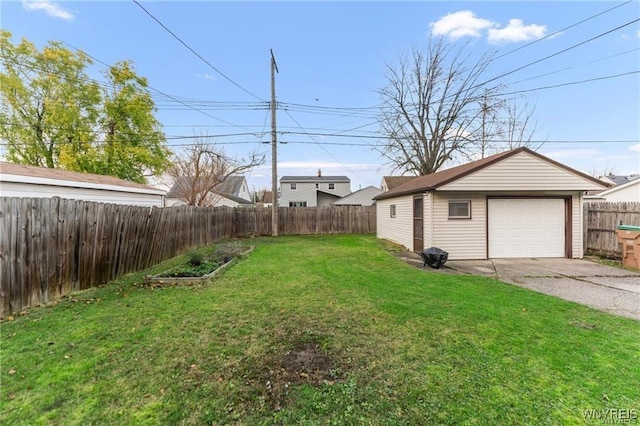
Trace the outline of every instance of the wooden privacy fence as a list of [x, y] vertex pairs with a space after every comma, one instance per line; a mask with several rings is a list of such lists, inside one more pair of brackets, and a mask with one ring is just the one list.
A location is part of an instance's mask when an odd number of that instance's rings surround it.
[[[226, 239], [251, 235], [271, 235], [271, 208], [241, 208], [180, 206], [165, 208], [116, 205], [55, 198], [47, 199], [1, 197], [0, 205], [0, 318], [27, 308], [52, 301], [70, 292], [99, 285], [129, 272], [140, 270], [183, 253], [190, 249], [214, 243]], [[313, 208], [279, 208], [279, 234], [375, 233], [376, 220], [375, 207], [338, 206]]]
[[584, 246], [587, 251], [600, 252], [620, 256], [620, 246], [616, 238], [616, 227], [621, 224], [628, 225], [640, 226], [640, 202], [586, 202], [583, 207], [584, 227], [585, 234], [584, 239]]

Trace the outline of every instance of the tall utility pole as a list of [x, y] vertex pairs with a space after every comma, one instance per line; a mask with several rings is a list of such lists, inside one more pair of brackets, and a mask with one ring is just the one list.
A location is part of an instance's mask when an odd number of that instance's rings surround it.
[[277, 169], [277, 143], [276, 120], [276, 107], [275, 84], [275, 73], [279, 72], [277, 66], [272, 50], [270, 48], [271, 56], [271, 103], [270, 101], [271, 111], [272, 139], [272, 236], [278, 236], [278, 192]]

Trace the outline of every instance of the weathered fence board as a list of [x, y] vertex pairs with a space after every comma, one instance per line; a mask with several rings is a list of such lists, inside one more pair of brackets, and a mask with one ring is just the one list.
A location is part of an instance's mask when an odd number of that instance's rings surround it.
[[[56, 299], [72, 291], [81, 290], [102, 284], [126, 273], [142, 269], [185, 252], [190, 249], [235, 237], [271, 235], [271, 208], [221, 208], [184, 206], [165, 208], [115, 205], [54, 198], [40, 199], [1, 197], [0, 203], [0, 318]], [[375, 207], [336, 206], [313, 208], [279, 208], [279, 235], [297, 234], [374, 233], [376, 224]]]
[[584, 204], [583, 216], [584, 218], [585, 235], [584, 248], [588, 251], [607, 253], [613, 255], [619, 255], [620, 251], [620, 245], [617, 240], [616, 235], [616, 227], [621, 224], [628, 225], [640, 226], [640, 203], [636, 202], [590, 202]]

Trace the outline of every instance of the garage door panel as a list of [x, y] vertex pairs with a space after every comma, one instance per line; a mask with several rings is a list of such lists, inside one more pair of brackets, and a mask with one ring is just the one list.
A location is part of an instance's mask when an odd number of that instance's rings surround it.
[[488, 219], [489, 257], [495, 258], [520, 257], [564, 257], [565, 251], [565, 240], [564, 231], [565, 227], [564, 206], [564, 199], [488, 199]]

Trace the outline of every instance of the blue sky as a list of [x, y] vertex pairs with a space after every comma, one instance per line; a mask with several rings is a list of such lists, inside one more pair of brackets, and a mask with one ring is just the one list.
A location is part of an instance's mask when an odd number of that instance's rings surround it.
[[[469, 42], [474, 56], [494, 49], [501, 55], [486, 73], [487, 79], [501, 75], [596, 37], [591, 41], [499, 79], [513, 92], [636, 72], [629, 75], [527, 92], [530, 102], [536, 104], [537, 138], [548, 141], [538, 152], [586, 173], [613, 168], [618, 174], [640, 173], [640, 48], [640, 21], [597, 37], [640, 18], [640, 2], [432, 2], [175, 2], [161, 1], [140, 3], [211, 65], [206, 64], [172, 36], [132, 1], [62, 2], [29, 0], [0, 2], [0, 26], [12, 32], [15, 43], [24, 36], [41, 48], [50, 40], [59, 40], [109, 64], [126, 59], [133, 60], [137, 72], [148, 79], [150, 86], [183, 102], [157, 97], [158, 116], [174, 150], [193, 141], [178, 137], [204, 133], [215, 137], [228, 154], [241, 156], [255, 149], [270, 153], [270, 123], [266, 103], [270, 96], [270, 48], [274, 51], [279, 70], [276, 84], [278, 102], [289, 107], [277, 114], [280, 144], [278, 148], [278, 175], [309, 175], [321, 168], [324, 175], [349, 175], [353, 189], [380, 184], [381, 176], [390, 172], [382, 158], [369, 147], [378, 128], [374, 106], [381, 101], [376, 91], [385, 84], [385, 64], [395, 64], [400, 54], [424, 45], [431, 30], [455, 42]], [[251, 188], [270, 188], [270, 161], [247, 175]], [[535, 43], [528, 44], [618, 5], [622, 6]], [[91, 70], [91, 77], [102, 81], [103, 65], [96, 63]]]

